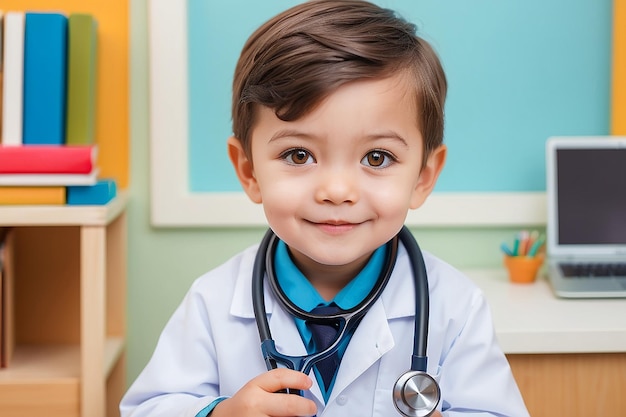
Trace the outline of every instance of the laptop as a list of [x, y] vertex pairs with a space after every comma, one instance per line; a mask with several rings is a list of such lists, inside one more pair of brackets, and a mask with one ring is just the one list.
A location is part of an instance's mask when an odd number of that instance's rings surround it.
[[546, 143], [546, 192], [548, 213], [547, 224], [547, 257], [548, 279], [556, 296], [567, 298], [607, 298], [626, 297], [626, 137], [602, 136], [598, 137], [550, 137]]

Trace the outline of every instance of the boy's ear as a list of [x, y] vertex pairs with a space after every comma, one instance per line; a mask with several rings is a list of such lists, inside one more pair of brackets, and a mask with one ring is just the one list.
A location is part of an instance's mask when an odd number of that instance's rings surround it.
[[430, 195], [436, 184], [438, 178], [445, 164], [447, 152], [447, 148], [445, 145], [441, 145], [431, 152], [425, 165], [422, 169], [415, 187], [411, 201], [411, 209], [415, 209], [421, 206], [425, 202], [426, 198]]
[[260, 190], [254, 173], [252, 161], [248, 159], [241, 143], [236, 137], [229, 137], [227, 142], [228, 152], [231, 161], [235, 170], [237, 176], [245, 192], [254, 203], [261, 203], [262, 201]]

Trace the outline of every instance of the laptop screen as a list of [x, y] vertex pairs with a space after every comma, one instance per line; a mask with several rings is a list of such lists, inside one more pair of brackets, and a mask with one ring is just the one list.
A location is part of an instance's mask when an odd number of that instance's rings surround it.
[[558, 245], [626, 245], [626, 148], [582, 148], [572, 148], [556, 149], [556, 182], [557, 202], [556, 206], [558, 223], [557, 231]]

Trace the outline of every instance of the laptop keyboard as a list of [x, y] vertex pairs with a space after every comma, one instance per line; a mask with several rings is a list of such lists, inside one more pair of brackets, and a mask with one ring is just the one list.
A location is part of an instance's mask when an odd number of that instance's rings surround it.
[[559, 265], [564, 276], [569, 277], [621, 277], [626, 278], [626, 262], [621, 262], [617, 263], [562, 263]]

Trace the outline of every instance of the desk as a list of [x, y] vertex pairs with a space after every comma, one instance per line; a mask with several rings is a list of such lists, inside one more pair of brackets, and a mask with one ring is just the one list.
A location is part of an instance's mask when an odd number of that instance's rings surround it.
[[484, 292], [490, 304], [498, 339], [509, 360], [514, 374], [532, 417], [626, 416], [626, 299], [559, 299], [554, 296], [547, 281], [542, 278], [531, 284], [509, 284], [505, 269], [491, 270], [468, 270], [464, 271]]

